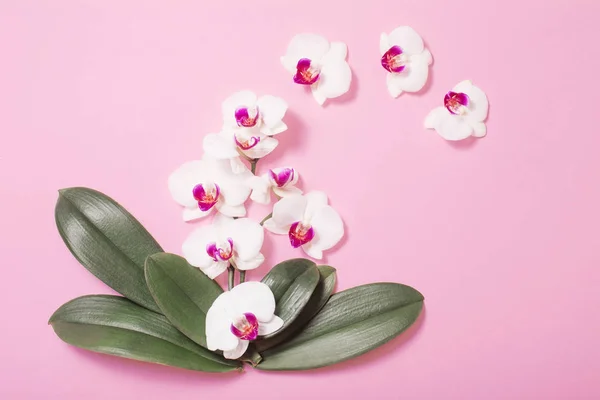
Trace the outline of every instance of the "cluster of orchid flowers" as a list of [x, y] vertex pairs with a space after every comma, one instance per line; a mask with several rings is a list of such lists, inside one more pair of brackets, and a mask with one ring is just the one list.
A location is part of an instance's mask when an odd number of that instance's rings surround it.
[[[348, 47], [342, 42], [331, 42], [316, 34], [301, 34], [294, 37], [288, 46], [287, 53], [280, 59], [283, 65], [293, 76], [293, 82], [310, 86], [314, 98], [321, 105], [329, 98], [341, 96], [349, 90], [352, 78], [351, 70], [346, 60]], [[379, 45], [382, 67], [387, 71], [386, 80], [388, 91], [392, 97], [397, 98], [404, 92], [417, 92], [423, 89], [428, 79], [430, 66], [433, 60], [430, 51], [426, 49], [423, 40], [415, 30], [408, 26], [401, 26], [388, 33], [381, 33]], [[434, 129], [445, 139], [453, 141], [465, 139], [471, 136], [482, 137], [486, 135], [486, 127], [484, 122], [488, 113], [488, 101], [484, 92], [467, 80], [459, 83], [443, 97], [443, 105], [432, 110], [425, 119], [425, 128]]]
[[[185, 163], [169, 177], [169, 189], [174, 200], [183, 206], [183, 221], [191, 221], [213, 215], [212, 224], [197, 227], [183, 243], [182, 252], [187, 261], [212, 279], [229, 270], [229, 290], [216, 299], [207, 314], [206, 327], [207, 345], [210, 350], [222, 350], [226, 358], [237, 359], [245, 353], [251, 340], [275, 332], [283, 326], [283, 321], [275, 314], [275, 299], [269, 287], [259, 282], [245, 282], [245, 271], [259, 267], [266, 260], [261, 252], [265, 229], [276, 234], [287, 235], [290, 245], [296, 248], [301, 247], [308, 256], [321, 260], [324, 251], [336, 245], [344, 234], [343, 222], [337, 212], [330, 206], [324, 193], [315, 191], [304, 194], [297, 186], [299, 176], [297, 170], [288, 166], [271, 169], [261, 175], [256, 174], [257, 163], [279, 145], [276, 136], [287, 130], [284, 120], [288, 105], [282, 98], [268, 95], [259, 97], [251, 91], [240, 91], [227, 98], [222, 105], [223, 125], [220, 132], [206, 135], [203, 144], [204, 155], [201, 160]], [[331, 42], [316, 34], [299, 34], [292, 39], [281, 62], [296, 84], [310, 87], [313, 96], [320, 106], [328, 99], [339, 97], [349, 90], [353, 75], [347, 61], [347, 45], [341, 42]], [[380, 37], [381, 66], [387, 71], [387, 88], [394, 98], [405, 92], [418, 92], [427, 82], [432, 56], [419, 35], [411, 27], [402, 26]], [[488, 111], [488, 102], [484, 92], [469, 81], [462, 81], [445, 95], [443, 105], [432, 110], [425, 119], [425, 127], [434, 129], [447, 140], [461, 140], [470, 136], [483, 137], [486, 133], [485, 121]], [[246, 217], [245, 203], [249, 200], [264, 204], [270, 204], [273, 194], [277, 199], [272, 212], [260, 223]], [[234, 285], [235, 270], [240, 272], [239, 286]]]
[[[210, 350], [222, 350], [226, 358], [236, 359], [243, 355], [250, 341], [280, 329], [284, 322], [274, 314], [275, 300], [268, 286], [259, 282], [245, 282], [245, 272], [259, 267], [266, 259], [261, 252], [265, 229], [276, 234], [287, 235], [291, 246], [296, 248], [300, 247], [312, 258], [321, 259], [324, 251], [336, 245], [345, 233], [341, 216], [328, 203], [327, 196], [322, 192], [315, 191], [304, 194], [297, 186], [299, 175], [295, 168], [285, 166], [268, 170], [263, 175], [256, 175], [257, 163], [277, 147], [279, 141], [274, 137], [288, 129], [283, 120], [288, 107], [284, 99], [267, 95], [259, 97], [249, 91], [240, 91], [227, 98], [222, 104], [223, 124], [221, 132], [206, 135], [203, 144], [203, 159], [185, 163], [170, 175], [168, 185], [173, 199], [182, 206], [184, 222], [213, 216], [211, 223], [197, 227], [182, 244], [182, 251], [189, 264], [198, 268], [212, 279], [229, 270], [229, 291], [222, 294], [208, 311], [206, 325], [207, 344]], [[272, 213], [259, 223], [247, 217], [245, 204], [249, 199], [262, 204], [270, 204], [274, 195], [277, 200]], [[234, 287], [235, 270], [240, 272], [240, 284]]]

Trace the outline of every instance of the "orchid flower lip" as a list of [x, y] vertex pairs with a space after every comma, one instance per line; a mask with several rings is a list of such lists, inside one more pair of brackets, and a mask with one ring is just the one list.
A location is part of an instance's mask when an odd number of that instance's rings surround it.
[[237, 146], [238, 147], [242, 150], [248, 150], [258, 145], [261, 139], [259, 136], [251, 136], [249, 139], [245, 140], [244, 139], [240, 140], [237, 135], [234, 135], [234, 139]]
[[469, 97], [464, 93], [460, 93], [449, 91], [444, 98], [444, 105], [449, 112], [455, 115], [461, 115], [465, 114], [468, 110], [469, 102]]
[[295, 172], [293, 168], [284, 168], [278, 173], [271, 169], [269, 171], [269, 178], [272, 183], [277, 187], [281, 188], [285, 186], [294, 180]]
[[252, 127], [256, 126], [259, 120], [260, 115], [258, 107], [252, 107], [250, 108], [244, 106], [238, 107], [235, 111], [235, 116], [236, 122], [239, 127]]
[[310, 59], [306, 58], [303, 58], [298, 61], [297, 66], [297, 71], [293, 78], [294, 82], [298, 84], [307, 85], [311, 85], [319, 79], [320, 75], [320, 69], [316, 67]]
[[217, 202], [219, 198], [220, 194], [220, 187], [216, 184], [209, 185], [205, 184], [198, 184], [192, 189], [192, 193], [195, 200], [196, 200], [201, 211], [207, 211], [211, 209]]
[[292, 247], [297, 248], [309, 242], [314, 238], [315, 234], [314, 230], [310, 224], [305, 223], [301, 221], [297, 221], [291, 225], [288, 234]]
[[393, 45], [389, 50], [387, 50], [381, 58], [381, 64], [383, 68], [392, 73], [400, 73], [405, 69], [408, 59], [401, 47], [397, 45]]
[[233, 241], [231, 238], [227, 238], [227, 242], [228, 246], [224, 247], [219, 247], [216, 242], [212, 242], [206, 245], [206, 250], [207, 254], [216, 262], [223, 261], [227, 261], [231, 259], [233, 255]]
[[258, 334], [259, 323], [257, 317], [253, 314], [248, 312], [243, 314], [232, 323], [230, 329], [233, 334], [240, 339], [245, 340], [251, 341], [257, 339]]

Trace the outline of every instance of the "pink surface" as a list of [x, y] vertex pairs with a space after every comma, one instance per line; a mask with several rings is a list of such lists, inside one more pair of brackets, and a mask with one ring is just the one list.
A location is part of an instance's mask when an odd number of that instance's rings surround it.
[[[600, 398], [600, 293], [600, 188], [600, 136], [597, 129], [600, 58], [597, 44], [600, 3], [592, 0], [428, 1], [301, 2], [265, 1], [49, 1], [1, 0], [0, 5], [0, 248], [2, 254], [0, 398], [14, 399], [242, 398], [365, 398], [375, 392], [380, 399], [559, 399]], [[399, 281], [416, 287], [426, 296], [426, 311], [415, 328], [377, 351], [344, 364], [310, 372], [268, 373], [248, 369], [246, 373], [215, 376], [129, 361], [75, 349], [61, 342], [45, 322], [58, 306], [77, 295], [112, 292], [79, 265], [66, 249], [54, 227], [53, 210], [58, 188], [81, 185], [103, 190], [132, 211], [168, 251], [176, 252], [192, 225], [185, 225], [165, 186], [168, 174], [181, 163], [200, 156], [202, 135], [220, 128], [220, 101], [242, 88], [282, 96], [290, 103], [289, 131], [280, 136], [282, 144], [258, 169], [290, 163], [300, 171], [304, 189], [324, 189], [345, 220], [348, 239], [325, 260], [339, 269], [338, 290], [373, 281]], [[294, 85], [278, 61], [291, 36], [309, 30], [347, 43], [355, 81], [349, 94], [321, 109], [303, 89]], [[412, 25], [424, 38], [434, 57], [432, 79], [423, 93], [393, 100], [387, 93], [378, 50], [379, 34], [404, 24]], [[442, 101], [444, 93], [462, 79], [471, 79], [487, 92], [491, 104], [487, 138], [452, 145], [421, 126], [427, 112]], [[249, 276], [259, 280], [273, 262], [303, 254], [286, 246], [285, 237], [267, 236], [268, 263]], [[260, 219], [267, 209], [252, 206], [251, 215]]]

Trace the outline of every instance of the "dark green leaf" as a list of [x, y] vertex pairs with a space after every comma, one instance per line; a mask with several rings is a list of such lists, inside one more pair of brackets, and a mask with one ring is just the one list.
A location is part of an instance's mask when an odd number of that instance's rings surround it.
[[144, 276], [144, 264], [146, 257], [162, 250], [158, 244], [139, 222], [121, 206], [113, 200], [100, 192], [86, 188], [70, 188], [60, 190], [55, 210], [56, 223], [60, 234], [70, 251], [82, 265], [103, 282], [136, 303], [154, 311], [160, 312], [147, 287]]
[[206, 347], [205, 324], [206, 314], [214, 301], [223, 291], [219, 285], [198, 269], [189, 265], [185, 259], [177, 255], [165, 253], [158, 253], [148, 257], [146, 261], [145, 272], [147, 284], [154, 299], [164, 314], [178, 330], [200, 345]]
[[258, 352], [262, 352], [269, 348], [277, 345], [288, 339], [296, 333], [314, 317], [325, 304], [332, 294], [336, 281], [336, 272], [335, 268], [324, 265], [317, 267], [320, 275], [319, 282], [308, 302], [302, 311], [294, 321], [283, 331], [279, 331], [271, 337], [259, 340], [255, 343], [255, 347]]
[[77, 298], [63, 305], [53, 314], [49, 321], [58, 336], [65, 342], [75, 346], [97, 352], [148, 362], [207, 372], [224, 372], [242, 368], [239, 363], [228, 360], [197, 345], [182, 334], [163, 316], [143, 308], [122, 297], [105, 295], [91, 295]]
[[387, 342], [408, 328], [417, 318], [423, 306], [423, 296], [411, 287], [394, 283], [376, 283], [353, 288], [333, 295], [321, 310], [305, 327], [301, 332], [289, 341], [262, 353], [263, 361], [256, 368], [267, 370], [300, 370], [317, 368], [333, 364], [358, 356]]
[[263, 278], [262, 282], [268, 285], [273, 292], [276, 302], [276, 307], [275, 314], [284, 320], [284, 326], [277, 332], [271, 335], [264, 336], [267, 338], [282, 332], [286, 330], [288, 326], [293, 323], [310, 299], [319, 281], [319, 272], [314, 262], [306, 259], [292, 259], [278, 264]]

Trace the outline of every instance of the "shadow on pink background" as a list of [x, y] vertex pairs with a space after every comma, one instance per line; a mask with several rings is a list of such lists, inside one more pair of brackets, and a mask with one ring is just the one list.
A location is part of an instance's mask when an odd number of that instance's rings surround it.
[[[446, 1], [287, 2], [283, 1], [61, 1], [1, 0], [0, 7], [0, 249], [2, 254], [0, 398], [12, 399], [132, 399], [136, 398], [269, 399], [345, 398], [428, 399], [600, 399], [600, 313], [600, 211], [600, 135], [597, 126], [600, 60], [597, 43], [600, 3], [592, 0]], [[289, 164], [300, 170], [303, 189], [324, 189], [346, 222], [347, 240], [324, 260], [339, 270], [338, 290], [374, 281], [398, 281], [418, 288], [426, 297], [426, 311], [416, 326], [394, 341], [363, 357], [317, 371], [281, 373], [254, 371], [219, 376], [191, 372], [94, 354], [68, 346], [57, 338], [46, 322], [56, 308], [77, 295], [112, 292], [79, 265], [64, 246], [54, 227], [53, 210], [59, 187], [89, 186], [109, 194], [131, 210], [167, 250], [175, 253], [194, 225], [184, 223], [166, 188], [166, 178], [180, 163], [200, 157], [203, 134], [220, 129], [220, 102], [234, 91], [246, 88], [283, 97], [290, 103], [289, 131], [280, 135], [281, 145], [258, 169]], [[291, 37], [306, 30], [347, 42], [355, 83], [351, 93], [321, 109], [307, 93], [295, 86], [278, 61]], [[385, 87], [385, 72], [379, 64], [378, 35], [406, 23], [423, 35], [434, 57], [432, 80], [423, 94], [390, 98]], [[487, 138], [451, 145], [421, 125], [428, 111], [441, 103], [444, 93], [462, 79], [471, 79], [487, 92], [491, 105]], [[303, 255], [287, 246], [284, 237], [267, 236], [268, 264], [248, 275], [257, 281], [277, 261]], [[252, 205], [250, 215], [260, 219], [270, 210]]]

